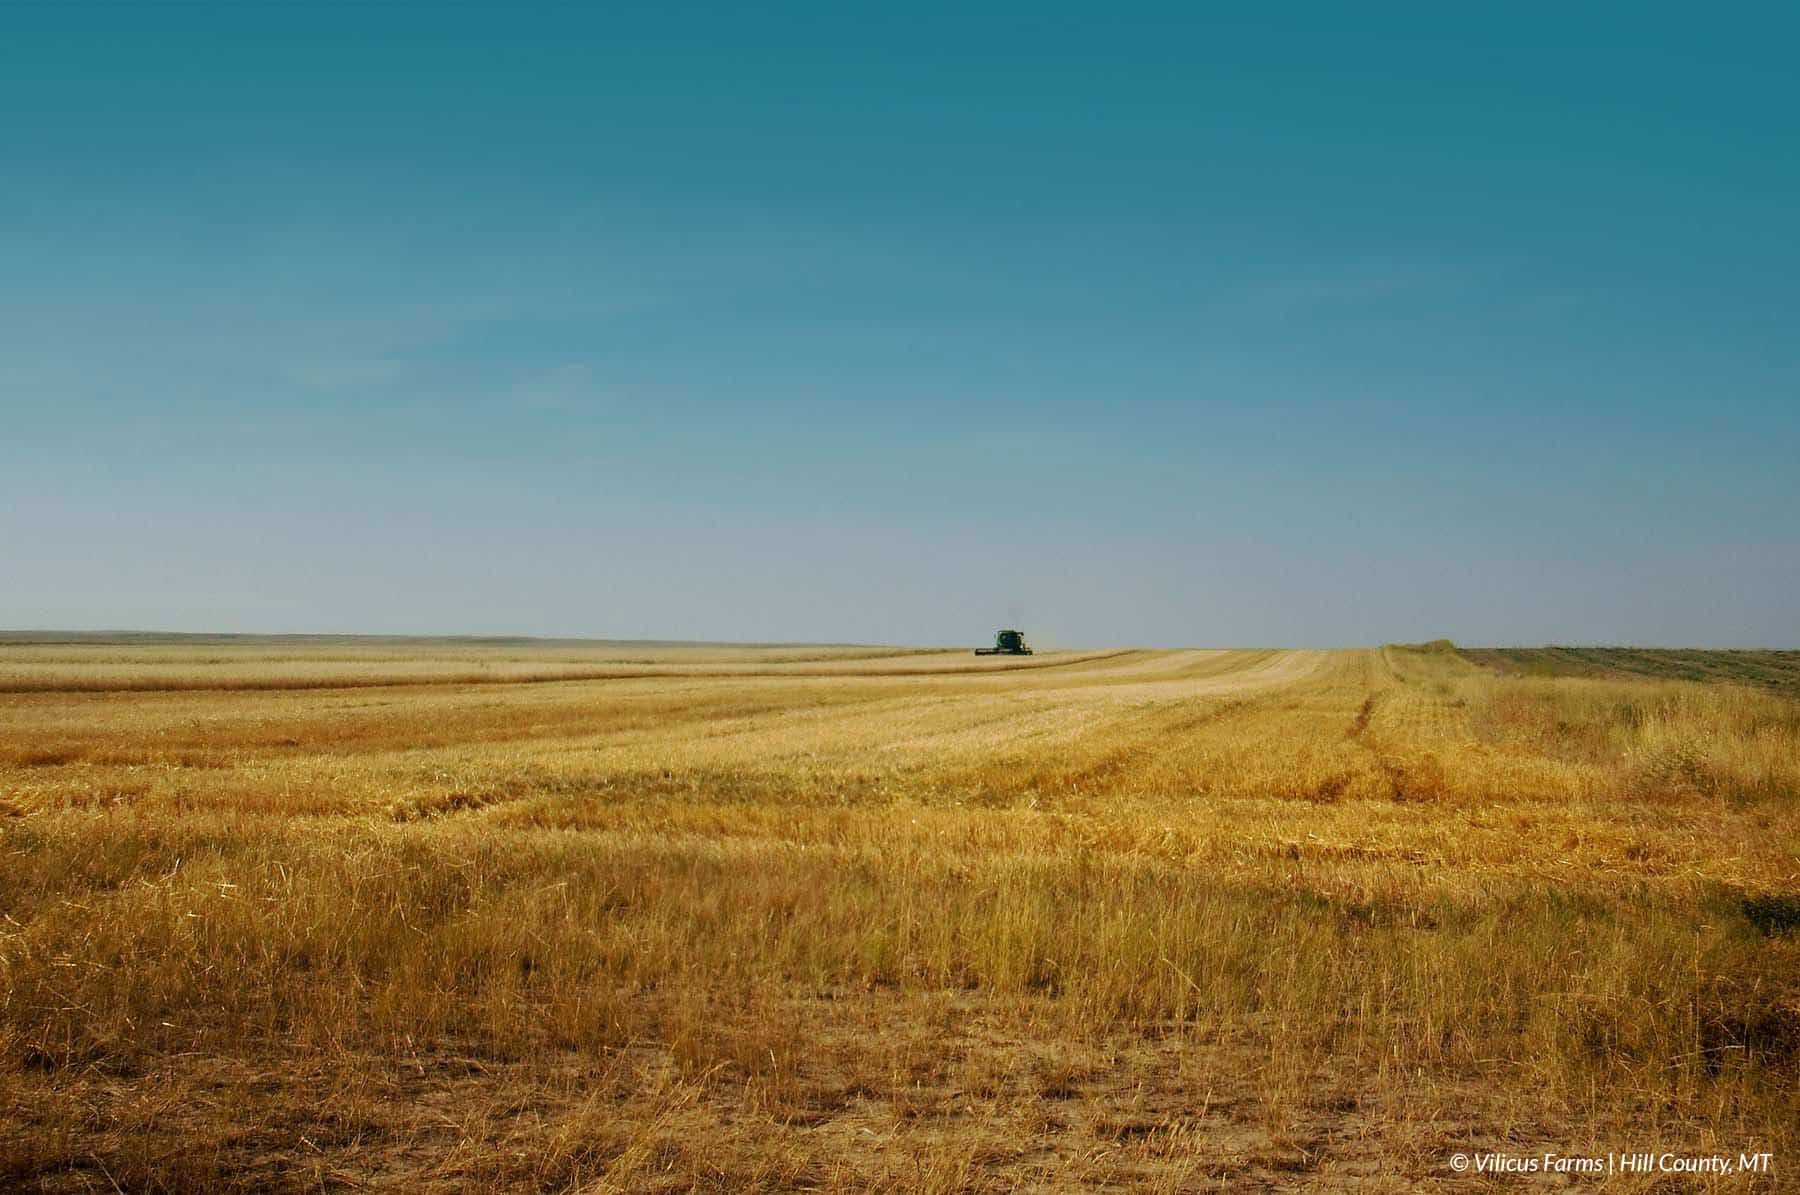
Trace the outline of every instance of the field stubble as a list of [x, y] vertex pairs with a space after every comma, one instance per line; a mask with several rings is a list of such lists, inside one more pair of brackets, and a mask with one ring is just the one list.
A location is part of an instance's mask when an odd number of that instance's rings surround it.
[[953, 654], [817, 649], [28, 644], [0, 650], [0, 1185], [61, 1190], [236, 1188], [985, 1190], [1081, 1185], [1164, 1190], [1443, 1187], [1450, 1152], [1492, 1148], [1762, 1150], [1800, 1167], [1800, 703], [1752, 688], [1648, 680], [1497, 675], [1447, 651], [1045, 653], [1023, 666]]

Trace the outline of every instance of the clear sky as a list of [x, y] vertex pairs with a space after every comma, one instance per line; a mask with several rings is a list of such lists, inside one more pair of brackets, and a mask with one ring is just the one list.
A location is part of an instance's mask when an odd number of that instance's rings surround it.
[[1800, 11], [1789, 5], [1376, 5], [742, 4], [78, 3], [0, 4], [0, 626], [973, 643], [1018, 624], [1042, 644], [1350, 645], [1447, 635], [1468, 643], [1606, 642], [1800, 647]]

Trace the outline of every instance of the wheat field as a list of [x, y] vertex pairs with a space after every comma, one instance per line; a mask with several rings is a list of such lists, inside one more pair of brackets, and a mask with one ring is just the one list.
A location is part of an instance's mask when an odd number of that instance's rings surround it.
[[[1445, 1158], [1471, 1150], [1775, 1152], [1774, 1176], [1682, 1179], [1719, 1191], [1794, 1186], [1800, 1169], [1800, 704], [1788, 692], [1731, 683], [1488, 669], [1444, 644], [1343, 651], [1089, 651], [1010, 659], [902, 649], [452, 641], [92, 641], [0, 644], [0, 1188], [51, 1191], [1432, 1190], [1458, 1187]], [[1687, 1190], [1652, 1177], [1616, 1176], [1606, 1190]]]

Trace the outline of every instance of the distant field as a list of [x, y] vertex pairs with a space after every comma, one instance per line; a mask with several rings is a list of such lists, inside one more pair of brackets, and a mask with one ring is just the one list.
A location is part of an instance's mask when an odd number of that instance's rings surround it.
[[0, 637], [0, 692], [69, 691], [76, 692], [347, 688], [468, 683], [528, 683], [558, 680], [615, 679], [675, 674], [710, 675], [952, 670], [979, 670], [1001, 665], [960, 652], [845, 645], [723, 645], [625, 641], [496, 641], [472, 639], [399, 639], [328, 636], [143, 636], [120, 640], [16, 635]]
[[1458, 649], [1460, 654], [1475, 664], [1511, 673], [1539, 676], [1628, 677], [1750, 684], [1800, 696], [1800, 651], [1700, 650], [1593, 647], [1548, 647], [1544, 648]]
[[49, 1190], [1434, 1190], [1454, 1188], [1453, 1152], [1775, 1151], [1778, 1175], [1676, 1184], [1614, 1179], [1618, 1191], [1792, 1188], [1800, 1157], [1800, 705], [1788, 680], [1794, 653], [1388, 650], [1047, 652], [1023, 660], [898, 648], [365, 640], [65, 640], [0, 643], [0, 1189]]

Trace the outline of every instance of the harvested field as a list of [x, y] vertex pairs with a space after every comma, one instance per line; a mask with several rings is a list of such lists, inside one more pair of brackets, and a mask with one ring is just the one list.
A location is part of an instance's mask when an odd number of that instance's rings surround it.
[[[1454, 1152], [1775, 1152], [1776, 1175], [1691, 1180], [1724, 1191], [1792, 1186], [1800, 1153], [1800, 706], [1782, 684], [1655, 679], [1619, 663], [1586, 675], [1537, 675], [1530, 655], [1405, 650], [1044, 652], [1024, 660], [870, 647], [222, 641], [9, 643], [0, 662], [0, 1186], [30, 1190], [1439, 1190], [1465, 1183], [1446, 1164]], [[1616, 1176], [1609, 1190], [1689, 1189]]]

